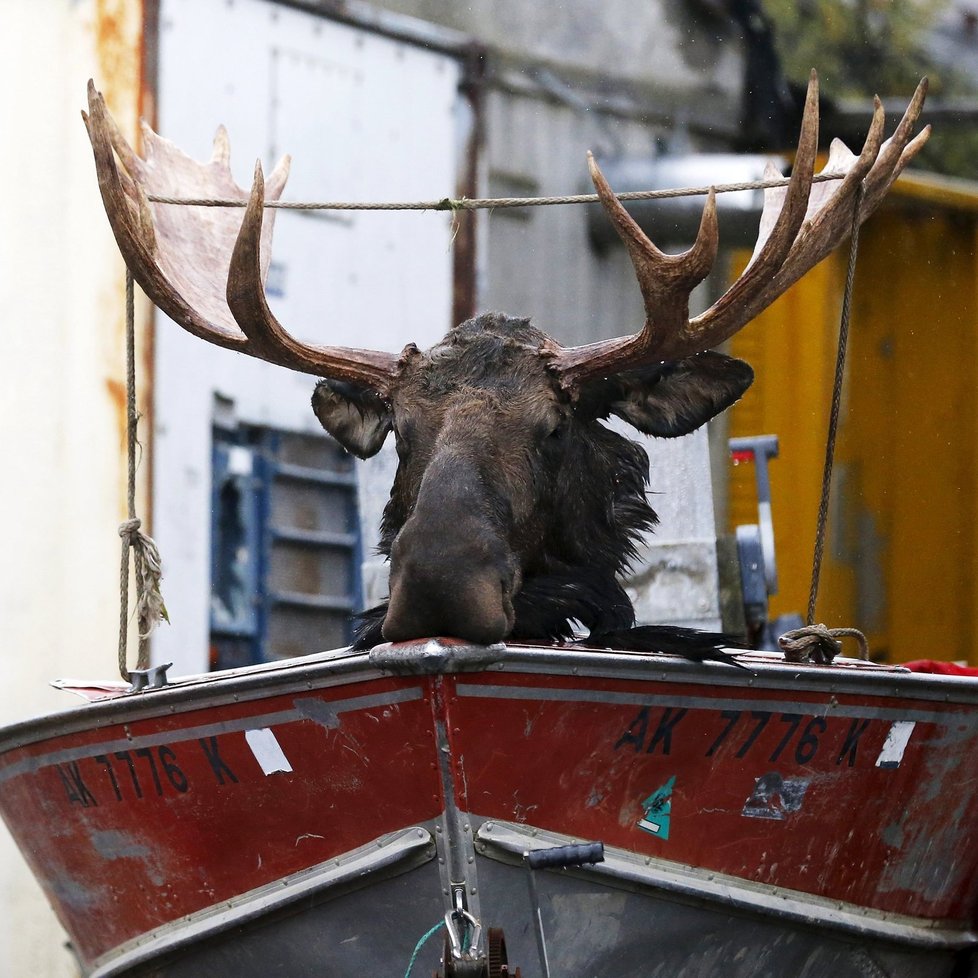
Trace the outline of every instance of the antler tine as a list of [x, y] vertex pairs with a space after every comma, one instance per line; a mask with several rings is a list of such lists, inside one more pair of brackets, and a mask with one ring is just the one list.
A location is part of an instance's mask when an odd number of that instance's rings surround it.
[[[715, 258], [718, 241], [714, 193], [710, 192], [696, 243], [687, 253], [667, 257], [648, 239], [611, 192], [592, 159], [588, 161], [599, 197], [629, 252], [645, 302], [647, 318], [644, 329], [636, 335], [556, 352], [553, 364], [567, 390], [589, 377], [615, 372], [659, 360], [678, 359], [709, 348], [713, 344], [701, 318], [690, 321], [688, 305], [690, 292], [709, 271]], [[788, 255], [807, 213], [818, 141], [818, 81], [813, 70], [809, 84], [794, 171], [779, 215], [771, 232], [747, 270], [713, 308], [736, 308], [777, 271]]]
[[[719, 345], [748, 323], [842, 241], [851, 231], [854, 207], [861, 188], [858, 217], [860, 224], [874, 211], [907, 163], [914, 157], [929, 136], [929, 125], [915, 138], [909, 139], [925, 100], [928, 80], [923, 78], [892, 138], [882, 143], [884, 118], [879, 99], [860, 156], [856, 157], [835, 140], [825, 173], [845, 174], [841, 180], [812, 186], [818, 135], [818, 76], [812, 71], [793, 174], [786, 190], [768, 190], [757, 247], [745, 272], [709, 310], [691, 321], [677, 321], [675, 296], [666, 296], [669, 331], [652, 330], [650, 323], [658, 324], [658, 312], [649, 305], [657, 297], [650, 292], [639, 265], [646, 254], [662, 254], [649, 242], [641, 247], [623, 233], [624, 219], [606, 203], [606, 208], [627, 245], [646, 300], [648, 320], [641, 333], [580, 347], [547, 351], [565, 389], [571, 391], [586, 378], [633, 368], [657, 359], [682, 359]], [[780, 209], [768, 236], [767, 226], [780, 201]]]
[[[186, 180], [204, 196], [245, 197], [228, 170], [229, 142], [223, 127], [216, 134], [211, 162], [199, 164], [144, 126], [146, 161], [135, 154], [115, 125], [103, 99], [90, 80], [88, 89], [89, 115], [83, 114], [93, 147], [98, 179], [106, 211], [122, 255], [142, 289], [163, 312], [194, 335], [217, 345], [302, 372], [358, 382], [381, 394], [387, 394], [400, 360], [391, 353], [309, 346], [299, 343], [282, 329], [268, 308], [264, 293], [273, 217], [264, 221], [265, 183], [259, 168], [240, 229], [236, 214], [221, 208], [191, 208], [150, 204], [146, 189], [169, 192]], [[269, 179], [269, 195], [277, 198], [284, 186], [289, 161], [286, 156]], [[221, 287], [227, 277], [226, 297]], [[228, 271], [233, 250], [234, 266]]]
[[229, 137], [226, 128], [220, 124], [214, 136], [211, 162], [225, 165], [229, 164], [230, 152]]
[[665, 358], [659, 354], [668, 344], [670, 338], [688, 324], [690, 293], [709, 273], [715, 261], [718, 245], [718, 234], [715, 193], [711, 189], [707, 197], [695, 242], [688, 251], [675, 255], [664, 254], [651, 242], [614, 194], [592, 156], [588, 152], [588, 166], [599, 199], [627, 249], [638, 279], [646, 310], [646, 322], [642, 330], [634, 335], [571, 348], [548, 350], [552, 368], [559, 376], [562, 387], [570, 391], [588, 377], [613, 373], [637, 364]]
[[300, 343], [285, 331], [268, 306], [264, 291], [261, 270], [261, 236], [264, 211], [264, 178], [260, 162], [256, 166], [252, 190], [235, 246], [232, 253], [226, 292], [228, 307], [258, 357], [299, 371], [340, 380], [352, 381], [369, 387], [383, 395], [387, 395], [397, 367], [398, 358], [391, 354], [365, 350], [311, 346]]
[[[737, 304], [728, 300], [756, 267], [756, 261], [714, 305], [691, 324], [707, 347], [722, 343], [758, 314], [788, 287], [782, 280], [789, 270], [798, 266], [798, 278], [836, 246], [851, 226], [853, 200], [858, 188], [879, 158], [885, 115], [878, 97], [874, 103], [874, 114], [859, 158], [853, 157], [839, 140], [834, 140], [827, 165], [822, 172], [847, 171], [842, 181], [820, 184], [817, 191], [811, 195], [808, 211], [810, 218], [789, 242], [790, 250], [782, 255], [779, 264], [770, 270], [760, 289], [739, 293]], [[806, 257], [805, 242], [811, 243], [822, 242], [826, 248], [818, 258]], [[775, 204], [781, 191], [774, 189], [767, 192]], [[836, 158], [844, 154], [851, 163]]]
[[[877, 99], [877, 108], [864, 150], [835, 193], [822, 209], [802, 231], [795, 247], [771, 283], [775, 296], [780, 295], [812, 267], [825, 257], [851, 233], [854, 201], [860, 183], [863, 189], [859, 212], [859, 224], [863, 223], [875, 211], [896, 179], [929, 138], [931, 127], [927, 126], [914, 138], [910, 139], [913, 127], [919, 117], [927, 91], [927, 78], [919, 84], [907, 109], [892, 137], [880, 145], [883, 122], [883, 112]], [[765, 302], [754, 310], [755, 302], [746, 310], [748, 317], [744, 323], [759, 313], [770, 302]], [[732, 324], [726, 328], [729, 336], [740, 327]]]
[[642, 336], [647, 343], [654, 343], [660, 333], [676, 325], [685, 325], [688, 318], [688, 297], [693, 288], [707, 276], [715, 261], [718, 242], [715, 196], [711, 191], [707, 199], [696, 240], [690, 249], [680, 254], [670, 255], [663, 253], [644, 233], [614, 194], [592, 155], [588, 151], [587, 160], [593, 184], [609, 218], [626, 247], [636, 273], [645, 304], [647, 320]]
[[766, 284], [783, 264], [789, 254], [808, 213], [818, 144], [818, 79], [814, 69], [810, 77], [799, 140], [790, 182], [784, 194], [784, 202], [770, 235], [753, 257], [747, 269], [706, 313], [690, 322], [680, 339], [680, 352], [684, 355], [703, 351], [727, 339], [716, 326], [750, 305], [755, 297], [764, 294]]
[[910, 138], [914, 127], [921, 113], [929, 85], [928, 77], [924, 77], [920, 81], [906, 110], [892, 137], [884, 143], [879, 155], [878, 163], [866, 179], [861, 210], [868, 217], [878, 205], [897, 177], [929, 138], [931, 127], [927, 125], [914, 139]]
[[[247, 339], [236, 330], [208, 321], [186, 302], [163, 273], [157, 262], [158, 254], [149, 203], [135, 175], [140, 171], [141, 164], [115, 125], [102, 97], [90, 79], [88, 86], [89, 113], [83, 116], [92, 143], [98, 181], [105, 209], [122, 256], [137, 282], [150, 299], [168, 316], [191, 333], [225, 348], [246, 352]], [[115, 153], [129, 169], [124, 179], [116, 164]]]
[[[646, 309], [646, 322], [639, 334], [554, 352], [551, 368], [560, 375], [562, 387], [570, 391], [587, 379], [662, 360], [677, 359], [707, 349], [711, 344], [698, 320], [689, 320], [689, 295], [714, 264], [718, 243], [715, 196], [710, 190], [695, 245], [682, 255], [665, 256], [645, 235], [611, 191], [589, 153], [589, 168], [599, 197], [629, 253], [638, 278]], [[813, 71], [810, 81], [795, 167], [782, 210], [769, 237], [748, 270], [720, 301], [731, 306], [744, 301], [744, 296], [775, 271], [784, 260], [806, 215], [818, 139], [818, 79]]]

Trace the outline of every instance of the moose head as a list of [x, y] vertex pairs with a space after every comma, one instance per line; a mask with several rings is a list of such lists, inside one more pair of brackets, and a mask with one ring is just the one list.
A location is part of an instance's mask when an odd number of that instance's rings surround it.
[[[249, 196], [229, 176], [227, 135], [219, 129], [212, 161], [198, 165], [146, 127], [144, 160], [127, 145], [90, 82], [88, 126], [106, 211], [124, 258], [143, 290], [173, 321], [208, 342], [321, 378], [311, 400], [319, 421], [342, 446], [362, 459], [374, 455], [392, 432], [400, 462], [381, 528], [381, 551], [390, 558], [390, 602], [366, 615], [359, 644], [443, 634], [486, 644], [509, 638], [564, 638], [577, 620], [599, 637], [634, 625], [634, 612], [617, 578], [634, 557], [637, 537], [658, 522], [645, 497], [649, 463], [642, 448], [600, 423], [614, 415], [646, 434], [668, 438], [690, 433], [738, 399], [753, 381], [749, 365], [712, 350], [735, 334], [825, 256], [875, 210], [900, 172], [925, 142], [930, 128], [910, 139], [926, 93], [922, 81], [894, 135], [885, 142], [879, 99], [861, 154], [855, 155], [834, 141], [821, 181], [813, 181], [818, 139], [818, 88], [813, 71], [790, 183], [766, 192], [757, 245], [746, 271], [708, 311], [690, 319], [689, 293], [711, 270], [719, 247], [715, 197], [710, 191], [693, 247], [681, 254], [665, 255], [645, 236], [610, 189], [593, 158], [587, 160], [598, 197], [630, 254], [644, 301], [647, 321], [636, 334], [568, 349], [524, 320], [490, 312], [460, 325], [425, 352], [410, 344], [400, 354], [299, 344], [269, 310], [264, 291], [275, 211], [265, 215], [265, 202], [282, 194], [288, 160], [265, 182], [259, 164]], [[248, 200], [241, 222], [233, 209], [198, 209], [151, 203], [149, 196], [175, 192]]]

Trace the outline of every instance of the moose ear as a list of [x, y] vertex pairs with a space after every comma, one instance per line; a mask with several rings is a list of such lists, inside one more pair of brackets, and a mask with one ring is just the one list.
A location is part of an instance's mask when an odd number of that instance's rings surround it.
[[599, 418], [615, 414], [646, 434], [662, 437], [678, 437], [694, 431], [739, 399], [753, 381], [753, 371], [747, 363], [709, 350], [687, 359], [656, 364], [595, 381], [588, 385], [581, 399], [582, 406], [587, 405]]
[[322, 380], [317, 385], [312, 397], [312, 407], [323, 428], [347, 450], [357, 456], [364, 459], [372, 456], [378, 452], [392, 427], [392, 417], [390, 408], [386, 401], [366, 386], [334, 380]]

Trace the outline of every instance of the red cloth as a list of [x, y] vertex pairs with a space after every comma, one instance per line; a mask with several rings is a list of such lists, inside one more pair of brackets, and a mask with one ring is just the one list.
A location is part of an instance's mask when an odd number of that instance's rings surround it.
[[924, 659], [902, 663], [906, 668], [913, 672], [947, 675], [978, 676], [978, 668], [960, 665], [954, 662]]

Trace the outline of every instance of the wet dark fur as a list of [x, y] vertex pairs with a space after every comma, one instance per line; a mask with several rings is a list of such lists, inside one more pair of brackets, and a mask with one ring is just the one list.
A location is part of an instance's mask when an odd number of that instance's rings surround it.
[[[616, 582], [604, 595], [601, 588], [592, 588], [579, 581], [560, 582], [556, 577], [533, 580], [517, 600], [517, 627], [510, 639], [549, 642], [555, 644], [673, 654], [695, 661], [718, 661], [740, 668], [746, 668], [725, 652], [723, 648], [744, 647], [740, 639], [729, 634], [708, 632], [676, 626], [657, 625], [635, 626], [633, 608], [627, 596]], [[355, 616], [353, 650], [368, 650], [385, 641], [381, 631], [388, 606], [384, 603]], [[609, 622], [620, 616], [621, 628], [594, 629], [590, 623], [600, 620]], [[575, 637], [572, 621], [578, 621], [590, 630], [586, 638]]]
[[[648, 457], [644, 449], [598, 422], [609, 415], [607, 389], [615, 380], [601, 382], [604, 389], [584, 392], [557, 440], [545, 439], [531, 465], [529, 480], [535, 484], [551, 481], [550, 491], [538, 494], [539, 523], [545, 530], [542, 545], [525, 570], [521, 589], [514, 601], [516, 620], [509, 638], [516, 640], [567, 642], [574, 640], [573, 621], [588, 630], [590, 642], [634, 649], [668, 651], [698, 659], [715, 658], [731, 661], [718, 650], [732, 641], [729, 636], [659, 626], [635, 628], [634, 608], [617, 579], [633, 562], [641, 535], [655, 526], [659, 520], [647, 501]], [[527, 348], [539, 347], [547, 337], [524, 320], [485, 316], [457, 327], [430, 354], [432, 361], [452, 362], [453, 371], [427, 371], [423, 376], [423, 393], [441, 400], [462, 388], [489, 389], [503, 397], [526, 389], [534, 380], [527, 376]], [[379, 551], [389, 557], [392, 544], [410, 511], [412, 494], [403, 465], [398, 472], [382, 522]], [[387, 604], [364, 612], [357, 620], [354, 648], [365, 649], [384, 641], [381, 631]], [[655, 365], [649, 372], [667, 373], [673, 365]], [[505, 487], [512, 492], [532, 491], [527, 487]], [[539, 368], [532, 358], [528, 366]]]

